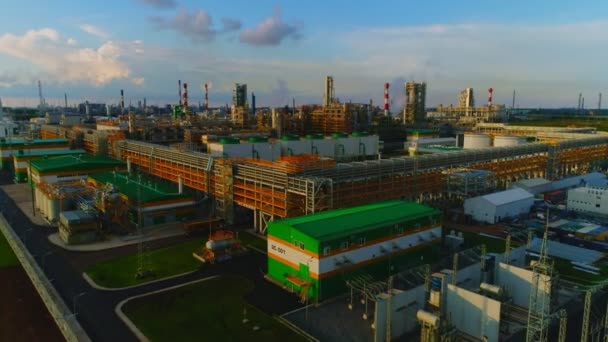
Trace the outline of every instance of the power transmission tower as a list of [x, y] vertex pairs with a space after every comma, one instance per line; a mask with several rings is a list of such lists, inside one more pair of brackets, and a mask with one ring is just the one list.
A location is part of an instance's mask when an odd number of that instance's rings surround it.
[[567, 311], [563, 309], [559, 311], [559, 327], [558, 342], [565, 342], [566, 340], [567, 317]]
[[532, 261], [533, 278], [533, 282], [530, 294], [526, 342], [533, 342], [540, 341], [542, 342], [547, 341], [548, 318], [550, 309], [550, 286], [553, 274], [553, 264], [548, 256], [547, 249], [549, 212], [547, 210], [547, 216], [539, 258], [537, 262]]

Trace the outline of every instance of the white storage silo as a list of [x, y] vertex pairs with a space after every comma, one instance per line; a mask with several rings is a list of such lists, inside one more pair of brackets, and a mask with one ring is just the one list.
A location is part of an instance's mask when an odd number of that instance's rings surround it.
[[488, 134], [470, 133], [465, 133], [464, 137], [464, 141], [463, 148], [466, 149], [478, 149], [487, 148], [491, 146], [491, 138]]

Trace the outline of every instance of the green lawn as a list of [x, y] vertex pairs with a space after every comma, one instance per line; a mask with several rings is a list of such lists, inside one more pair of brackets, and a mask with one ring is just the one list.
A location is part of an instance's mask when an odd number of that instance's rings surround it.
[[565, 127], [571, 125], [579, 127], [594, 127], [601, 131], [608, 131], [608, 120], [599, 120], [595, 119], [593, 120], [577, 118], [557, 118], [550, 120], [536, 120], [516, 122], [512, 122], [511, 125], [534, 126], [542, 126]]
[[[569, 260], [560, 258], [553, 257], [551, 258], [554, 262], [554, 270], [558, 273], [560, 277], [566, 280], [583, 285], [591, 285], [598, 282], [608, 279], [608, 268], [601, 265], [595, 264], [593, 265], [600, 268], [600, 274], [596, 275], [589, 273], [581, 271], [575, 269]], [[526, 260], [527, 264], [529, 264], [531, 260], [537, 260], [537, 258], [528, 256]]]
[[18, 265], [19, 263], [18, 259], [17, 259], [7, 241], [2, 233], [0, 233], [0, 268]]
[[[243, 296], [253, 291], [253, 284], [247, 279], [237, 276], [222, 276], [217, 278], [187, 286], [174, 290], [160, 293], [130, 301], [123, 309], [125, 313], [142, 332], [152, 341], [303, 341], [302, 337], [296, 334], [270, 316], [258, 310], [245, 302]], [[243, 312], [246, 307], [248, 323], [241, 323], [244, 317]], [[256, 325], [261, 329], [255, 332], [251, 329]]]
[[247, 245], [251, 245], [263, 251], [267, 251], [267, 240], [264, 239], [260, 237], [255, 236], [249, 233], [243, 232], [239, 232], [239, 238], [241, 241], [241, 245], [245, 247], [247, 247]]
[[[505, 240], [483, 236], [476, 233], [470, 232], [463, 232], [463, 236], [465, 240], [465, 245], [470, 248], [484, 244], [486, 245], [486, 251], [489, 253], [504, 253], [505, 249]], [[514, 245], [511, 246], [514, 247]]]
[[88, 269], [86, 273], [99, 285], [112, 288], [131, 286], [195, 270], [200, 266], [200, 262], [193, 258], [192, 253], [204, 245], [205, 241], [201, 239], [196, 239], [168, 247], [147, 252], [145, 260], [148, 267], [152, 272], [152, 276], [146, 277], [142, 279], [136, 279], [135, 275], [138, 265], [138, 258], [137, 254], [113, 259], [99, 263]]

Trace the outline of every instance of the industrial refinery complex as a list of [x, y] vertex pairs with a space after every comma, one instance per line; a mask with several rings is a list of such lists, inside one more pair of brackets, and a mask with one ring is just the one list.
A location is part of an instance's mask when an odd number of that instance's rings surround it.
[[[457, 105], [427, 106], [427, 83], [384, 84], [384, 104], [341, 102], [335, 90], [340, 81], [329, 75], [319, 84], [324, 93], [320, 104], [288, 104], [280, 108], [259, 107], [245, 83], [235, 83], [230, 107], [209, 108], [209, 87], [204, 84], [204, 103], [190, 106], [188, 82], [179, 81], [175, 102], [166, 107], [125, 106], [123, 89], [119, 106], [84, 103], [76, 110], [47, 107], [42, 98], [38, 117], [25, 120], [5, 110], [0, 121], [0, 171], [6, 184], [3, 202], [20, 195], [19, 218], [7, 219], [4, 234], [25, 263], [32, 262], [30, 278], [47, 285], [43, 252], [30, 249], [32, 242], [10, 230], [22, 218], [36, 223], [30, 230], [45, 231], [43, 242], [76, 260], [81, 255], [104, 255], [105, 259], [130, 256], [117, 264], [128, 267], [125, 283], [112, 287], [112, 267], [95, 265], [81, 272], [90, 289], [90, 305], [81, 307], [76, 320], [55, 319], [67, 340], [104, 340], [110, 336], [99, 324], [101, 309], [91, 309], [104, 291], [125, 291], [146, 297], [144, 283], [161, 292], [212, 277], [241, 276], [251, 283], [247, 296], [226, 285], [216, 296], [245, 300], [238, 308], [238, 329], [249, 329], [252, 335], [281, 331], [308, 341], [589, 341], [607, 337], [608, 233], [608, 133], [597, 129], [592, 120], [588, 126], [530, 126], [513, 115], [513, 107], [493, 103], [493, 87], [487, 90], [487, 103], [481, 104], [470, 86], [459, 92]], [[131, 339], [146, 340], [152, 332], [129, 314], [129, 297], [107, 313]], [[41, 287], [51, 312], [76, 301], [79, 294], [62, 292], [67, 280]], [[389, 88], [400, 88], [406, 100], [402, 108], [390, 108]], [[155, 263], [154, 255], [172, 248], [176, 254]], [[194, 266], [182, 270], [172, 262], [179, 259]], [[261, 315], [281, 328], [268, 328]]]

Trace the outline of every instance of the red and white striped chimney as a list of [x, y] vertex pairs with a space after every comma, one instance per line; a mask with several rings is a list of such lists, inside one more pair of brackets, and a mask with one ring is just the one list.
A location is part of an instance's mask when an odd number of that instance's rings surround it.
[[488, 106], [491, 107], [492, 105], [493, 88], [489, 88], [488, 91]]
[[183, 95], [183, 106], [184, 111], [186, 111], [188, 107], [188, 90], [187, 83], [183, 83], [184, 92]]
[[207, 110], [208, 110], [208, 84], [206, 83], [204, 84], [205, 94], [205, 104], [204, 109]]
[[384, 114], [385, 116], [389, 116], [389, 84], [387, 81], [384, 86]]

